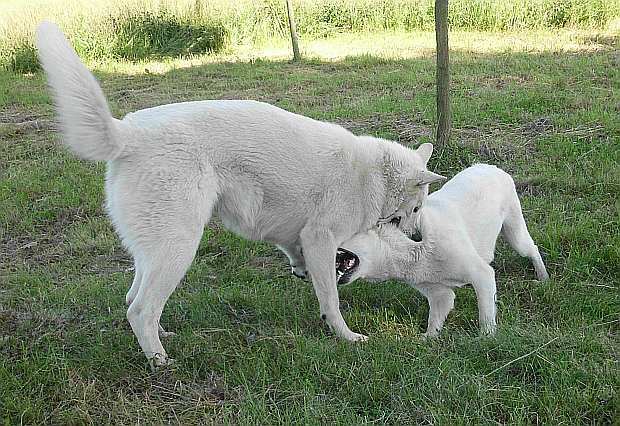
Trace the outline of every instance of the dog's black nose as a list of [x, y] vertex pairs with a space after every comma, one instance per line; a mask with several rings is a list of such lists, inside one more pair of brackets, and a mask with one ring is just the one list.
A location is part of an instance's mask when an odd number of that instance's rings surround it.
[[396, 226], [400, 226], [399, 225], [401, 221], [401, 217], [397, 216], [396, 216], [390, 220], [390, 224], [392, 224]]
[[409, 239], [415, 242], [421, 242], [422, 240], [422, 236], [419, 230], [416, 229], [410, 236], [409, 234]]

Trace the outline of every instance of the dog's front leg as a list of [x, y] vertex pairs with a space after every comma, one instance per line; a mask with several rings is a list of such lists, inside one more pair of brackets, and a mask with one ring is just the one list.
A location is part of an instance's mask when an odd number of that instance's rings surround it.
[[336, 282], [335, 261], [337, 246], [332, 233], [325, 228], [306, 226], [301, 233], [301, 241], [306, 265], [311, 276], [315, 292], [319, 301], [321, 316], [337, 336], [350, 341], [367, 341], [367, 336], [352, 332], [344, 321], [339, 308], [339, 299]]

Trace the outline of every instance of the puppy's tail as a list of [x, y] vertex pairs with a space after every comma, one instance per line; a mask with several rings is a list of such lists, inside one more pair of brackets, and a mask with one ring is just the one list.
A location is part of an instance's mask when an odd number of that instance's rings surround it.
[[45, 72], [53, 95], [65, 144], [78, 156], [88, 160], [101, 161], [114, 159], [123, 151], [124, 145], [123, 138], [119, 135], [126, 124], [112, 117], [105, 97], [97, 81], [80, 60], [64, 35], [55, 23], [42, 22], [37, 29], [36, 38], [40, 61]]

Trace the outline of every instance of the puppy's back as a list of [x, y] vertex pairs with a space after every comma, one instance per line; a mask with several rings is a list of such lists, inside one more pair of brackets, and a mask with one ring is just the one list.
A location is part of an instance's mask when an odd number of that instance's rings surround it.
[[423, 209], [424, 215], [429, 217], [432, 223], [427, 225], [436, 232], [440, 232], [445, 234], [464, 231], [480, 256], [489, 262], [493, 259], [496, 241], [510, 207], [514, 202], [516, 195], [513, 179], [506, 172], [492, 165], [477, 164], [462, 171], [449, 181], [439, 190], [430, 195]]

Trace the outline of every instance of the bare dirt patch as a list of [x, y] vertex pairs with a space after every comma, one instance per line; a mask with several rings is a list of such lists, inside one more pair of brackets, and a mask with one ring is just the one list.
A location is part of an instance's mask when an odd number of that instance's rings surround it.
[[68, 330], [84, 322], [84, 315], [78, 311], [64, 310], [60, 311], [47, 309], [38, 311], [20, 310], [4, 308], [0, 304], [0, 353], [9, 358], [14, 357], [19, 358], [22, 350], [16, 349], [22, 344], [18, 342], [27, 342], [29, 348], [36, 346], [36, 344], [46, 338], [63, 339]]
[[18, 131], [25, 131], [32, 130], [41, 131], [45, 130], [56, 129], [55, 123], [39, 111], [35, 110], [30, 110], [26, 111], [23, 107], [19, 107], [14, 105], [10, 105], [0, 110], [0, 126]]
[[142, 409], [146, 407], [152, 407], [157, 409], [167, 422], [179, 423], [183, 418], [188, 421], [195, 416], [202, 417], [205, 411], [210, 410], [227, 403], [238, 403], [242, 397], [240, 389], [230, 389], [226, 384], [223, 378], [214, 372], [208, 373], [206, 377], [193, 380], [184, 380], [177, 377], [173, 371], [164, 370], [143, 378], [124, 378], [114, 387], [118, 389], [117, 398], [118, 403], [124, 407], [126, 411], [130, 411], [134, 408]]
[[110, 252], [104, 254], [95, 252], [81, 252], [78, 257], [67, 243], [65, 233], [70, 227], [88, 220], [82, 208], [68, 208], [60, 211], [55, 218], [38, 226], [32, 233], [17, 235], [5, 234], [0, 240], [0, 265], [3, 271], [8, 272], [14, 270], [19, 265], [36, 268], [49, 266], [56, 263], [63, 263], [69, 255], [75, 259], [83, 259], [85, 264], [84, 272], [106, 275], [115, 272], [127, 272], [131, 270], [133, 264], [129, 255], [118, 245]]
[[432, 125], [428, 124], [418, 117], [411, 117], [403, 115], [391, 115], [385, 116], [379, 115], [375, 115], [364, 119], [343, 119], [333, 120], [334, 123], [342, 126], [354, 133], [359, 135], [367, 133], [372, 133], [380, 131], [388, 132], [394, 135], [394, 140], [404, 145], [417, 144], [422, 137], [432, 137], [434, 132]]
[[79, 208], [69, 208], [60, 211], [55, 219], [41, 224], [33, 233], [20, 235], [5, 235], [0, 241], [0, 265], [7, 267], [20, 261], [33, 265], [44, 265], [58, 261], [61, 257], [62, 251], [60, 248], [64, 242], [63, 230], [69, 226], [83, 219], [83, 211]]
[[515, 186], [518, 194], [526, 196], [537, 196], [542, 195], [544, 186], [536, 177], [531, 179], [527, 179], [519, 181], [515, 181]]

